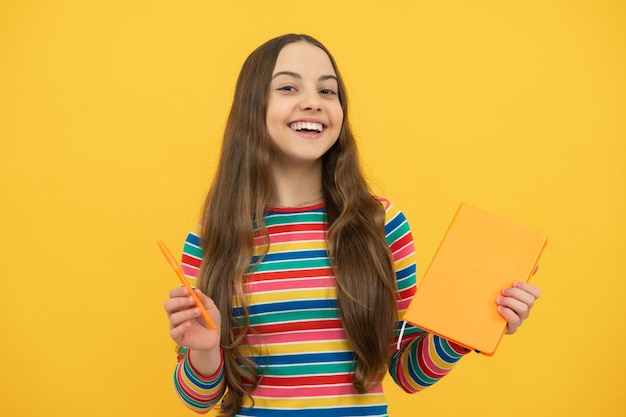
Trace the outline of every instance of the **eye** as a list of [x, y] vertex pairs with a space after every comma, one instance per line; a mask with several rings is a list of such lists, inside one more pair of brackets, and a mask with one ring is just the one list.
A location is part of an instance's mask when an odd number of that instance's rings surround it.
[[278, 91], [292, 92], [296, 91], [296, 88], [293, 86], [288, 85], [280, 87], [279, 86]]
[[322, 89], [321, 91], [320, 89], [320, 94], [325, 95], [335, 95], [337, 94], [334, 90], [330, 89]]

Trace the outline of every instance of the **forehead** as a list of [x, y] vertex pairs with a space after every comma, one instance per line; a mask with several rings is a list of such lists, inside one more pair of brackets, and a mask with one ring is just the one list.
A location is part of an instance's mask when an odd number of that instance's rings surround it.
[[276, 61], [273, 74], [284, 71], [299, 73], [301, 75], [311, 75], [315, 76], [326, 75], [336, 75], [329, 57], [323, 50], [316, 46], [304, 41], [287, 44], [280, 52]]

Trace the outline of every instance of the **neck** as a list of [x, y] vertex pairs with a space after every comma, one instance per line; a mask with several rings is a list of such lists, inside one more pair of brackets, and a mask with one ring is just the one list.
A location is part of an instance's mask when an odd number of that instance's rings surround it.
[[279, 207], [296, 207], [321, 202], [323, 198], [323, 194], [321, 176], [321, 166], [305, 167], [298, 170], [290, 170], [286, 172], [278, 168], [272, 168], [273, 180], [273, 188], [270, 200], [271, 205]]
[[320, 195], [319, 197], [310, 200], [302, 201], [302, 202], [290, 205], [286, 205], [272, 204], [271, 206], [279, 208], [295, 208], [311, 206], [311, 205], [318, 204], [323, 201], [324, 196]]

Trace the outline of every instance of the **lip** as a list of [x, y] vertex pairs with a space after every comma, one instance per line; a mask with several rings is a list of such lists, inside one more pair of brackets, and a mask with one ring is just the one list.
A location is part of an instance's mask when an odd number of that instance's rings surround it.
[[329, 126], [321, 120], [320, 119], [312, 118], [300, 118], [288, 122], [287, 125], [288, 127], [297, 122], [312, 123], [318, 123], [322, 125], [323, 129], [325, 129]]

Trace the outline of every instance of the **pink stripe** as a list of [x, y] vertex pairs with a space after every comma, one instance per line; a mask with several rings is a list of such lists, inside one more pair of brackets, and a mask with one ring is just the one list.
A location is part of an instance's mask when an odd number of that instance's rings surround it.
[[220, 392], [220, 389], [216, 390], [204, 391], [192, 385], [187, 384], [183, 377], [183, 367], [182, 360], [177, 364], [176, 373], [177, 380], [181, 388], [185, 394], [194, 399], [201, 401], [211, 401], [215, 399]]
[[182, 264], [181, 266], [186, 277], [195, 278], [197, 278], [199, 273], [199, 268], [194, 267], [186, 264]]
[[402, 369], [403, 361], [399, 360], [397, 365], [396, 366], [396, 379], [398, 380], [398, 384], [407, 392], [412, 392], [416, 390], [406, 381], [405, 375]]
[[[325, 231], [313, 231], [315, 232], [299, 233], [287, 233], [275, 234], [270, 236], [270, 243], [284, 243], [288, 242], [309, 241], [323, 241], [325, 237]], [[255, 246], [263, 245], [264, 241], [262, 237], [257, 237], [259, 238], [255, 238]]]
[[[352, 384], [342, 384], [340, 385], [318, 386], [295, 387], [273, 388], [274, 387], [260, 385], [254, 392], [254, 397], [277, 398], [312, 397], [336, 397], [344, 395], [352, 396], [357, 394]], [[379, 394], [382, 392], [380, 383], [369, 394]]]
[[394, 262], [397, 262], [405, 258], [414, 254], [415, 252], [414, 244], [411, 241], [411, 243], [405, 246], [401, 249], [392, 254], [392, 255]]
[[252, 344], [266, 344], [268, 345], [286, 343], [311, 342], [320, 341], [331, 341], [346, 340], [346, 335], [343, 329], [339, 327], [339, 329], [293, 332], [268, 334], [258, 338], [253, 335], [248, 335], [247, 340]]
[[391, 203], [386, 198], [378, 196], [374, 197], [380, 202], [383, 204], [385, 212], [387, 212], [391, 206]]
[[400, 300], [397, 302], [397, 306], [398, 310], [404, 312], [408, 307], [412, 299], [410, 298], [408, 299]]
[[424, 364], [427, 368], [432, 374], [441, 375], [445, 375], [448, 370], [441, 368], [433, 362], [431, 355], [430, 357], [429, 347], [435, 343], [432, 340], [433, 335], [428, 335], [418, 342], [422, 345], [420, 350], [421, 354]]
[[298, 289], [310, 289], [319, 288], [326, 289], [337, 286], [334, 277], [319, 277], [321, 278], [301, 279], [286, 279], [271, 281], [263, 281], [247, 284], [245, 288], [250, 288], [253, 293], [272, 291]]

